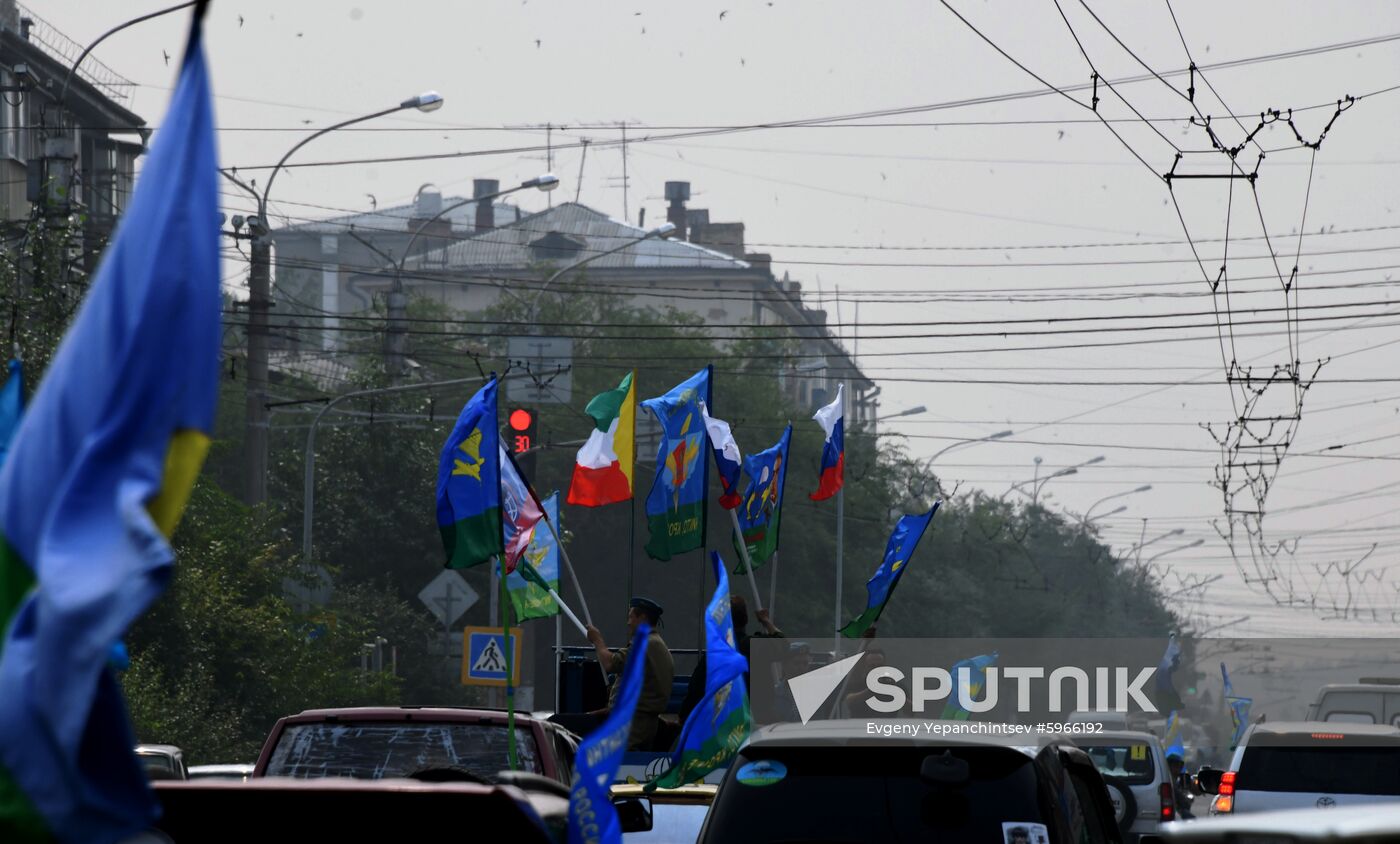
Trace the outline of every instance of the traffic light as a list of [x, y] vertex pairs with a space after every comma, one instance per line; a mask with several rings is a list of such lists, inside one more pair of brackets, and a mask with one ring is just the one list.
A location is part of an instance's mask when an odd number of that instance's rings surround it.
[[529, 477], [533, 475], [535, 466], [535, 450], [538, 446], [538, 412], [533, 409], [521, 407], [510, 408], [507, 417], [507, 447], [524, 473]]

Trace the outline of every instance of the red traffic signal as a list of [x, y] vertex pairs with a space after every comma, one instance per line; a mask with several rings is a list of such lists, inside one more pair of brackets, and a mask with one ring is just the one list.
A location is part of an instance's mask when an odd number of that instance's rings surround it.
[[514, 408], [509, 413], [507, 419], [510, 430], [510, 449], [512, 454], [520, 455], [530, 451], [534, 447], [537, 433], [538, 416], [535, 410], [524, 408]]

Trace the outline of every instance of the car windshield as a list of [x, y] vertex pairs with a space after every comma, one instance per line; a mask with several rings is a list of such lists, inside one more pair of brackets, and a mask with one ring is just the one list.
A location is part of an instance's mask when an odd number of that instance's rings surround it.
[[[706, 829], [706, 841], [829, 841], [852, 842], [923, 841], [1002, 841], [1004, 824], [1023, 825], [1029, 830], [1046, 823], [1051, 813], [1042, 803], [1033, 759], [1018, 751], [1002, 748], [952, 748], [950, 754], [969, 763], [971, 778], [965, 785], [941, 785], [925, 781], [919, 774], [925, 759], [944, 752], [925, 747], [811, 747], [749, 748], [740, 755], [716, 798], [711, 821], [723, 826]], [[756, 761], [767, 761], [782, 774], [745, 784], [744, 766]]]
[[1400, 744], [1358, 746], [1353, 744], [1337, 746], [1318, 745], [1285, 747], [1277, 746], [1247, 747], [1243, 755], [1235, 786], [1241, 791], [1304, 792], [1400, 796]]
[[[365, 779], [403, 777], [425, 770], [451, 768], [460, 769], [488, 778], [509, 767], [507, 730], [503, 725], [470, 723], [459, 724], [322, 722], [290, 725], [285, 729], [268, 763], [266, 775], [303, 778], [342, 777]], [[519, 770], [543, 774], [533, 734], [527, 727], [516, 728]]]
[[653, 827], [650, 831], [627, 833], [622, 838], [630, 844], [670, 844], [670, 842], [695, 841], [709, 809], [707, 804], [675, 804], [653, 803]]
[[1108, 744], [1080, 744], [1090, 757], [1102, 775], [1131, 785], [1152, 783], [1155, 776], [1155, 766], [1150, 746], [1146, 743], [1128, 742]]

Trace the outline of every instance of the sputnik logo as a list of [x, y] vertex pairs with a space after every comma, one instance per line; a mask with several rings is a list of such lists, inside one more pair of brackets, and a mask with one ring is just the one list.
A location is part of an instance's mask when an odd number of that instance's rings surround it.
[[787, 681], [802, 723], [805, 725], [818, 711], [835, 690], [839, 687], [863, 655], [858, 653], [849, 657], [791, 678]]

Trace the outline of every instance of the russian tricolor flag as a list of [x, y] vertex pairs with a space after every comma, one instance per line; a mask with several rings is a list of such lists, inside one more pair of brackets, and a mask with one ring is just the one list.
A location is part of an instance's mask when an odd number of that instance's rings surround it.
[[818, 489], [808, 497], [815, 501], [826, 500], [834, 495], [842, 488], [844, 471], [843, 400], [844, 383], [838, 387], [837, 395], [834, 401], [818, 410], [813, 417], [826, 433], [826, 437], [822, 454]]

